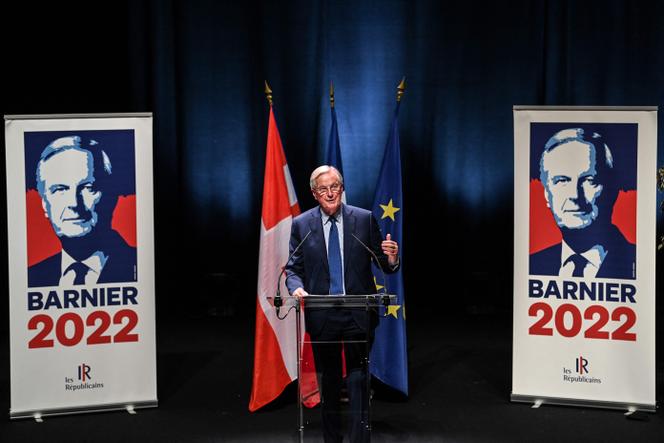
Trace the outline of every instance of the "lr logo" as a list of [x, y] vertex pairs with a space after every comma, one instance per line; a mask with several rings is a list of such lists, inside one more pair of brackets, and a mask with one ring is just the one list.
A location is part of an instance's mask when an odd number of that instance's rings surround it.
[[588, 373], [589, 372], [588, 367], [589, 361], [581, 356], [579, 356], [576, 360], [576, 372], [580, 374]]
[[91, 369], [92, 368], [84, 363], [78, 366], [78, 378], [79, 380], [84, 382], [92, 378], [90, 375]]

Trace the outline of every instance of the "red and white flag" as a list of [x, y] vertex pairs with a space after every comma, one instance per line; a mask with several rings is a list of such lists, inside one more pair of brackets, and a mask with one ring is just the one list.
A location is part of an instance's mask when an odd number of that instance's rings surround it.
[[[283, 320], [278, 319], [274, 307], [267, 297], [275, 295], [277, 281], [280, 273], [288, 258], [289, 243], [292, 220], [300, 211], [273, 112], [270, 106], [263, 194], [259, 263], [253, 382], [249, 410], [253, 412], [278, 397], [288, 384], [297, 379], [297, 357], [296, 316], [294, 310]], [[303, 392], [317, 392], [315, 374], [309, 375], [306, 371], [303, 375]], [[303, 360], [309, 365], [313, 364], [313, 358], [309, 344], [303, 351]], [[305, 404], [310, 407], [318, 403], [318, 394], [309, 397]], [[288, 294], [283, 277], [281, 283], [281, 294]], [[287, 308], [282, 308], [283, 315]]]

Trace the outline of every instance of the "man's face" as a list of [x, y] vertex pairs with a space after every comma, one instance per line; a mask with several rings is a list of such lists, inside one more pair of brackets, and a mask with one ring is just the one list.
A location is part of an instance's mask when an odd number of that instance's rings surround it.
[[101, 200], [102, 192], [94, 187], [93, 160], [92, 155], [88, 151], [76, 149], [68, 149], [57, 153], [42, 163], [38, 173], [43, 185], [42, 205], [58, 237], [81, 237], [91, 233], [98, 221], [98, 215], [94, 208]]
[[331, 215], [335, 214], [338, 210], [341, 204], [343, 190], [343, 186], [340, 182], [338, 177], [335, 172], [329, 171], [318, 176], [316, 182], [316, 186], [312, 191], [313, 196], [317, 201], [324, 213]]
[[597, 201], [604, 187], [598, 181], [595, 150], [593, 146], [576, 141], [572, 141], [556, 147], [544, 155], [542, 169], [546, 173], [545, 188], [545, 198], [559, 227], [570, 229], [581, 229], [590, 225], [597, 219], [599, 212]]

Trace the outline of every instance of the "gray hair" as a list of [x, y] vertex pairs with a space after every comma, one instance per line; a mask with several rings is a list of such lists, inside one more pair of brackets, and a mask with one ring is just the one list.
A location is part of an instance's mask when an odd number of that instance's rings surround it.
[[546, 155], [560, 145], [575, 141], [593, 147], [596, 167], [600, 176], [607, 172], [614, 169], [614, 162], [612, 153], [601, 134], [581, 128], [570, 128], [559, 131], [550, 138], [545, 145], [544, 149], [540, 158], [540, 179], [545, 185], [548, 178], [548, 172], [544, 168], [544, 159]]
[[43, 197], [45, 193], [44, 183], [41, 176], [41, 171], [42, 165], [52, 157], [59, 153], [69, 150], [77, 150], [91, 153], [92, 158], [91, 166], [94, 172], [103, 171], [102, 176], [96, 179], [102, 179], [105, 177], [110, 177], [112, 170], [112, 166], [109, 158], [105, 151], [100, 149], [97, 141], [90, 139], [83, 139], [79, 136], [69, 136], [59, 138], [51, 142], [42, 152], [36, 170], [36, 181], [38, 192]]
[[323, 165], [316, 168], [312, 173], [310, 177], [310, 190], [315, 190], [316, 182], [319, 176], [326, 173], [331, 172], [335, 173], [337, 176], [341, 185], [343, 185], [343, 178], [341, 174], [338, 169], [333, 166], [327, 165]]

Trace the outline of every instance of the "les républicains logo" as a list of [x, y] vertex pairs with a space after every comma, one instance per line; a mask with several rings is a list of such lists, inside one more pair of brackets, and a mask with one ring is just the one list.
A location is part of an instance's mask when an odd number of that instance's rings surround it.
[[600, 384], [602, 383], [601, 379], [590, 375], [590, 372], [592, 368], [589, 360], [581, 355], [575, 359], [574, 369], [563, 367], [563, 381], [571, 383], [583, 383]]
[[84, 363], [77, 366], [77, 379], [65, 377], [65, 391], [74, 391], [92, 389], [99, 389], [104, 387], [103, 383], [99, 381], [93, 381], [93, 375], [92, 367]]

